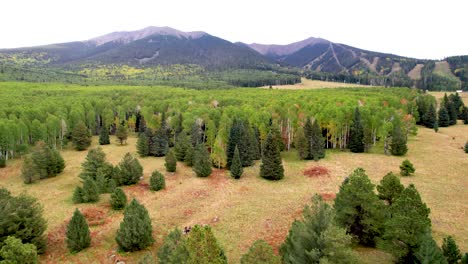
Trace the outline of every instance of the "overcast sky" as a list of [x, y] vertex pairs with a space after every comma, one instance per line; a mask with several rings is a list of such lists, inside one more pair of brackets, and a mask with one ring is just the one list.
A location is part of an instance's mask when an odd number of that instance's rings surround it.
[[468, 54], [468, 0], [389, 0], [385, 1], [373, 0], [303, 0], [270, 1], [240, 0], [229, 1], [217, 0], [131, 0], [2, 0], [0, 7], [0, 48], [8, 48], [39, 45], [88, 39], [115, 31], [135, 30], [150, 26], [168, 26], [185, 31], [203, 31], [233, 42], [240, 41], [248, 43], [285, 44], [311, 37], [318, 37], [364, 49], [420, 58], [441, 59], [447, 56]]

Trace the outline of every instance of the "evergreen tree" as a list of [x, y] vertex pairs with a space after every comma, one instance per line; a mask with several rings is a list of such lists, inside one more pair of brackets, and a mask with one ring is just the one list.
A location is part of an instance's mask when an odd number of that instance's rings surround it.
[[450, 125], [455, 125], [457, 123], [458, 115], [458, 111], [455, 107], [454, 103], [452, 102], [451, 101], [448, 105], [447, 110], [449, 117], [449, 121]]
[[207, 177], [211, 175], [212, 171], [212, 165], [211, 161], [210, 156], [206, 148], [203, 144], [200, 144], [196, 146], [196, 147], [193, 158], [193, 169], [197, 176], [200, 177]]
[[407, 159], [405, 160], [404, 160], [400, 166], [400, 174], [403, 176], [408, 176], [416, 171], [412, 163]]
[[35, 245], [27, 243], [23, 244], [21, 240], [13, 236], [8, 236], [3, 243], [3, 247], [0, 248], [0, 263], [5, 264], [37, 264], [38, 262], [37, 249]]
[[468, 264], [468, 253], [465, 253], [462, 258], [460, 264]]
[[443, 239], [443, 243], [442, 248], [443, 254], [447, 260], [448, 264], [457, 264], [460, 259], [461, 261], [462, 256], [460, 251], [453, 237], [452, 236], [448, 236]]
[[85, 179], [89, 177], [94, 180], [96, 180], [97, 170], [103, 166], [104, 166], [105, 162], [106, 156], [102, 149], [100, 147], [89, 150], [84, 162], [81, 164], [82, 170], [80, 174], [80, 178]]
[[139, 260], [138, 264], [154, 264], [156, 263], [151, 253], [147, 253], [144, 257]]
[[79, 186], [78, 186], [76, 187], [75, 187], [72, 198], [73, 203], [77, 204], [85, 202], [83, 200], [83, 188]]
[[447, 110], [444, 106], [441, 106], [439, 110], [438, 117], [438, 123], [439, 127], [448, 127], [450, 124], [450, 117]]
[[465, 144], [464, 149], [465, 153], [468, 153], [468, 140]]
[[109, 193], [113, 191], [116, 186], [116, 184], [114, 178], [115, 169], [113, 165], [107, 162], [106, 162], [97, 170], [96, 175], [96, 183], [98, 186], [100, 193]]
[[239, 151], [237, 147], [238, 146], [236, 146], [230, 170], [231, 177], [238, 179], [242, 176], [243, 173], [243, 169], [242, 164], [240, 158]]
[[401, 156], [406, 154], [408, 150], [407, 145], [407, 141], [406, 137], [403, 133], [399, 124], [395, 124], [393, 128], [392, 136], [391, 149], [391, 154], [397, 156]]
[[296, 134], [295, 139], [295, 146], [298, 152], [298, 155], [301, 160], [305, 159], [307, 158], [308, 148], [308, 142], [305, 136], [304, 129], [305, 128], [299, 127]]
[[0, 187], [0, 241], [5, 241], [9, 236], [13, 236], [21, 240], [25, 244], [31, 244], [35, 245], [39, 254], [44, 253], [46, 248], [46, 238], [44, 234], [47, 227], [47, 223], [43, 216], [43, 209], [42, 205], [38, 203], [37, 199], [24, 194], [17, 196], [13, 196], [5, 189]]
[[117, 134], [115, 134], [118, 139], [120, 143], [120, 145], [123, 145], [126, 141], [128, 137], [128, 130], [126, 126], [127, 125], [121, 124], [117, 127], [116, 133]]
[[125, 193], [122, 189], [117, 187], [114, 190], [111, 194], [110, 199], [110, 203], [113, 210], [121, 210], [125, 208], [127, 203], [127, 198]]
[[154, 241], [152, 234], [152, 227], [151, 220], [148, 213], [147, 209], [137, 201], [134, 198], [126, 208], [124, 214], [124, 218], [120, 225], [120, 227], [117, 232], [116, 241], [120, 249], [127, 252], [131, 252], [140, 250], [146, 248], [151, 245]]
[[197, 119], [193, 124], [191, 128], [191, 134], [190, 132], [191, 139], [191, 143], [194, 147], [200, 144], [204, 143], [204, 130], [202, 129], [203, 125], [203, 121], [201, 119]]
[[149, 155], [149, 141], [146, 135], [146, 133], [140, 133], [140, 134], [137, 141], [137, 153], [138, 153], [140, 157], [145, 157]]
[[106, 145], [110, 144], [109, 132], [109, 128], [104, 124], [103, 124], [100, 131], [99, 140], [99, 144], [102, 145]]
[[115, 176], [116, 184], [120, 186], [121, 185], [131, 185], [137, 183], [143, 175], [143, 168], [137, 159], [129, 153], [127, 153], [116, 169]]
[[280, 153], [278, 146], [278, 144], [274, 139], [273, 134], [270, 132], [267, 137], [264, 148], [263, 152], [262, 163], [260, 167], [260, 177], [270, 180], [281, 180], [284, 176], [284, 170]]
[[6, 166], [6, 160], [4, 156], [0, 156], [0, 168], [5, 168]]
[[468, 124], [468, 107], [464, 107], [464, 112], [463, 110], [462, 119], [465, 121], [462, 123], [467, 124]]
[[84, 180], [83, 187], [81, 193], [81, 201], [84, 203], [97, 202], [99, 199], [99, 189], [96, 183], [92, 178], [89, 177]]
[[432, 237], [429, 232], [427, 232], [422, 239], [421, 245], [415, 254], [415, 262], [413, 263], [428, 264], [447, 264], [447, 261], [442, 253], [442, 252]]
[[66, 235], [66, 241], [68, 249], [71, 253], [75, 253], [80, 251], [90, 246], [91, 242], [91, 239], [89, 227], [85, 217], [78, 209], [76, 209], [70, 221], [67, 226]]
[[185, 159], [186, 153], [188, 149], [190, 144], [189, 139], [186, 133], [184, 132], [179, 133], [179, 134], [175, 143], [175, 148], [174, 146], [175, 151], [175, 155], [178, 161], [184, 161]]
[[167, 135], [167, 130], [163, 127], [161, 126], [155, 133], [152, 139], [153, 145], [154, 143], [153, 148], [150, 148], [150, 154], [153, 156], [160, 157], [165, 156], [169, 148], [169, 139]]
[[171, 172], [175, 172], [177, 167], [177, 159], [176, 159], [174, 151], [171, 148], [166, 155], [165, 158], [165, 163], [166, 171]]
[[280, 264], [281, 262], [280, 258], [274, 254], [273, 249], [270, 245], [263, 240], [258, 240], [253, 243], [248, 252], [241, 257], [240, 263], [243, 264]]
[[312, 149], [311, 148], [312, 146], [311, 141], [313, 134], [313, 126], [310, 118], [307, 118], [306, 122], [304, 126], [304, 140], [305, 138], [303, 153], [304, 151], [304, 159], [309, 160], [313, 159]]
[[261, 142], [260, 137], [260, 132], [258, 128], [257, 127], [253, 127], [250, 134], [251, 134], [251, 139], [250, 146], [252, 154], [252, 160], [260, 160], [261, 158], [261, 150], [260, 146]]
[[150, 189], [153, 191], [157, 191], [161, 190], [165, 188], [165, 180], [164, 175], [159, 172], [160, 171], [155, 170], [152, 174], [150, 178]]
[[431, 229], [431, 222], [429, 218], [430, 209], [423, 203], [419, 194], [413, 184], [410, 184], [400, 195], [392, 205], [389, 210], [389, 216], [385, 223], [385, 232], [383, 236], [383, 247], [390, 251], [394, 255], [402, 262], [409, 263], [415, 258], [415, 254], [420, 246], [425, 234]]
[[227, 264], [227, 260], [223, 250], [218, 243], [212, 232], [210, 226], [203, 226], [195, 225], [191, 230], [187, 238], [186, 243], [187, 250], [189, 254], [188, 261], [185, 263], [192, 264]]
[[21, 175], [25, 184], [30, 184], [37, 180], [39, 180], [39, 175], [38, 170], [33, 161], [29, 156], [26, 156], [23, 162], [21, 171]]
[[404, 187], [401, 183], [399, 178], [391, 172], [390, 172], [382, 178], [379, 185], [376, 187], [378, 192], [378, 197], [382, 200], [386, 201], [387, 204], [390, 205], [396, 200], [404, 189]]
[[437, 125], [438, 121], [437, 123], [436, 111], [435, 108], [433, 104], [430, 104], [430, 105], [427, 111], [424, 113], [423, 118], [423, 125], [428, 128], [433, 128]]
[[138, 112], [137, 119], [138, 119], [137, 123], [137, 127], [138, 131], [136, 131], [140, 134], [145, 133], [147, 128], [145, 118], [144, 120], [144, 116], [143, 116], [139, 113]]
[[312, 159], [316, 161], [325, 157], [325, 153], [324, 144], [325, 144], [321, 129], [319, 125], [317, 120], [315, 120], [312, 126], [311, 136], [310, 141], [310, 154], [311, 152]]
[[84, 123], [80, 121], [74, 128], [72, 132], [72, 140], [74, 144], [76, 150], [81, 151], [87, 149], [91, 144], [91, 136], [88, 129]]
[[65, 167], [65, 163], [62, 157], [58, 151], [49, 147], [48, 145], [41, 141], [38, 141], [32, 150], [30, 155], [26, 157], [24, 162], [22, 166], [22, 176], [25, 183], [31, 183], [37, 180], [46, 178], [53, 177], [61, 173]]
[[148, 156], [154, 156], [154, 153], [156, 153], [156, 145], [154, 141], [155, 137], [155, 134], [151, 128], [147, 128], [145, 132], [146, 137], [148, 141], [147, 146], [148, 144]]
[[243, 167], [245, 167], [253, 165], [253, 162], [256, 157], [255, 149], [252, 149], [256, 147], [251, 145], [254, 138], [251, 132], [247, 123], [243, 121], [236, 119], [233, 124], [230, 130], [226, 152], [227, 162], [227, 167], [230, 168], [234, 154], [235, 148], [237, 146], [239, 151], [241, 162]]
[[195, 151], [194, 147], [190, 144], [189, 144], [185, 154], [184, 160], [186, 165], [190, 167], [193, 166], [194, 162], [194, 157]]
[[339, 225], [347, 229], [348, 234], [355, 235], [361, 245], [375, 246], [376, 238], [382, 234], [384, 217], [383, 214], [383, 204], [374, 192], [374, 186], [362, 168], [356, 169], [340, 187], [340, 189], [336, 197], [334, 206], [336, 211], [336, 220]]
[[288, 264], [326, 263], [349, 264], [358, 262], [351, 248], [351, 236], [347, 235], [345, 230], [336, 226], [334, 220], [335, 213], [332, 207], [328, 204], [324, 202], [321, 196], [315, 195], [312, 200], [312, 205], [304, 207], [303, 214], [303, 220], [299, 220], [294, 221], [284, 242], [280, 248], [283, 263]]
[[356, 153], [360, 153], [364, 152], [365, 148], [364, 139], [364, 130], [361, 119], [360, 113], [358, 108], [356, 106], [355, 112], [353, 117], [353, 121], [350, 130], [350, 137], [349, 141], [348, 146], [351, 151], [352, 152]]
[[182, 232], [178, 229], [175, 229], [169, 233], [164, 239], [163, 245], [162, 245], [157, 254], [158, 255], [159, 263], [174, 264], [187, 263], [189, 256], [185, 242]]

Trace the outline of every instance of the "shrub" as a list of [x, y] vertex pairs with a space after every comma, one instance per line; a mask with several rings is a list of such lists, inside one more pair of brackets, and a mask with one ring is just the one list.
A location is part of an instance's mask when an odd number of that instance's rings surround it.
[[155, 170], [152, 174], [150, 178], [150, 189], [153, 191], [157, 191], [161, 190], [165, 188], [165, 179], [164, 177], [159, 171]]
[[81, 151], [87, 149], [91, 144], [91, 136], [86, 126], [83, 122], [79, 122], [73, 129], [72, 134], [72, 140], [76, 150]]
[[412, 163], [407, 159], [405, 160], [404, 160], [400, 166], [400, 174], [403, 176], [408, 176], [416, 171]]
[[148, 212], [145, 207], [140, 204], [137, 200], [133, 199], [131, 203], [127, 207], [125, 210], [124, 217], [123, 221], [121, 222], [119, 230], [117, 232], [116, 241], [120, 249], [127, 252], [131, 252], [140, 250], [146, 248], [151, 245], [154, 241], [152, 234], [152, 227], [151, 220], [149, 216]]
[[171, 148], [166, 155], [165, 158], [165, 166], [167, 171], [170, 172], [175, 172], [176, 170], [177, 164], [177, 160], [175, 156], [174, 152]]
[[5, 239], [3, 247], [2, 246], [0, 250], [0, 259], [0, 263], [9, 264], [34, 264], [38, 263], [38, 259], [36, 246], [32, 244], [27, 243], [23, 244], [21, 240], [12, 236], [10, 236]]
[[248, 252], [241, 257], [240, 263], [243, 264], [280, 264], [281, 262], [278, 256], [274, 255], [272, 247], [267, 243], [263, 240], [256, 240], [250, 248]]
[[76, 209], [70, 221], [67, 226], [66, 237], [66, 241], [68, 249], [71, 253], [75, 253], [80, 251], [90, 246], [91, 242], [91, 238], [88, 224], [85, 217], [83, 215], [78, 209]]
[[116, 210], [120, 210], [124, 209], [127, 203], [127, 199], [126, 195], [122, 189], [117, 187], [114, 190], [111, 194], [110, 198], [110, 202], [112, 209]]

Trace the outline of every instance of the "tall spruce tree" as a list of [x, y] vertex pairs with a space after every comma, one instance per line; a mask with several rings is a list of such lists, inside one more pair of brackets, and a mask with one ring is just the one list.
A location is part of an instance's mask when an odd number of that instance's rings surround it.
[[125, 124], [120, 124], [117, 128], [116, 133], [117, 134], [115, 134], [120, 143], [120, 145], [122, 145], [127, 142], [126, 141], [128, 137], [128, 130]]
[[442, 248], [443, 254], [447, 260], [448, 264], [457, 264], [462, 257], [461, 253], [453, 237], [452, 236], [448, 236], [443, 239], [443, 243]]
[[66, 241], [68, 249], [71, 253], [75, 253], [80, 251], [90, 246], [91, 242], [91, 239], [89, 227], [85, 217], [78, 209], [76, 209], [70, 221], [67, 226], [66, 235]]
[[89, 150], [88, 152], [84, 162], [81, 164], [82, 170], [82, 171], [79, 176], [84, 180], [85, 179], [89, 177], [93, 179], [94, 180], [96, 180], [97, 172], [105, 163], [106, 161], [106, 156], [102, 149], [100, 147]]
[[316, 161], [325, 157], [325, 151], [324, 146], [325, 142], [322, 133], [320, 126], [318, 123], [318, 120], [315, 120], [312, 126], [311, 136], [310, 141], [310, 150], [312, 158], [312, 159]]
[[349, 141], [348, 146], [351, 151], [352, 152], [356, 153], [360, 153], [364, 152], [365, 148], [364, 139], [364, 129], [362, 123], [360, 114], [359, 109], [360, 108], [356, 107], [353, 118], [353, 121], [350, 130], [350, 137]]
[[264, 148], [263, 152], [262, 163], [260, 167], [260, 177], [270, 180], [281, 180], [284, 176], [284, 169], [282, 164], [282, 160], [277, 142], [276, 141], [271, 131], [267, 137]]
[[242, 164], [240, 158], [239, 150], [238, 150], [237, 146], [236, 146], [230, 170], [231, 177], [232, 177], [235, 179], [239, 179], [242, 175], [243, 173], [243, 169]]
[[124, 218], [119, 227], [116, 237], [116, 241], [120, 249], [127, 252], [131, 252], [136, 251], [147, 248], [149, 246], [154, 242], [152, 235], [152, 226], [150, 217], [146, 208], [137, 201], [138, 200], [133, 199], [130, 204], [126, 208], [124, 214]]
[[137, 144], [137, 153], [138, 153], [140, 157], [147, 157], [149, 154], [149, 141], [147, 137], [146, 133], [140, 133], [138, 137]]
[[393, 127], [392, 136], [392, 140], [390, 145], [391, 149], [391, 154], [397, 156], [401, 156], [406, 154], [408, 150], [407, 145], [407, 140], [406, 135], [404, 135], [401, 129], [401, 127], [399, 123], [395, 123]]
[[175, 172], [177, 167], [177, 160], [175, 156], [174, 150], [172, 149], [170, 149], [167, 153], [165, 157], [165, 163], [166, 171], [171, 172]]
[[324, 201], [321, 196], [315, 195], [312, 200], [312, 205], [304, 207], [303, 214], [303, 220], [299, 220], [294, 221], [284, 242], [280, 248], [283, 263], [288, 264], [325, 263], [349, 264], [356, 263], [357, 260], [351, 248], [351, 236], [347, 235], [345, 229], [340, 228], [335, 225], [334, 218], [335, 213], [332, 207]]
[[246, 121], [235, 119], [229, 133], [228, 142], [226, 151], [227, 163], [227, 167], [230, 168], [234, 154], [235, 148], [237, 146], [239, 151], [241, 162], [243, 167], [251, 166], [256, 155], [255, 153], [254, 146], [252, 146], [252, 142], [254, 139], [254, 135], [252, 134]]
[[72, 133], [72, 140], [74, 144], [76, 150], [81, 151], [87, 149], [91, 144], [91, 134], [90, 134], [88, 129], [84, 123], [80, 122], [73, 128]]
[[439, 110], [438, 117], [438, 123], [439, 127], [448, 127], [450, 124], [450, 117], [446, 108], [444, 107], [446, 106], [441, 106]]
[[211, 159], [209, 153], [204, 145], [205, 144], [198, 144], [195, 149], [193, 159], [193, 169], [197, 176], [200, 177], [208, 177], [212, 172], [212, 164]]
[[306, 159], [307, 155], [308, 148], [308, 144], [305, 136], [304, 129], [305, 128], [299, 127], [296, 134], [295, 139], [295, 146], [297, 150], [299, 158], [302, 159]]
[[189, 144], [186, 151], [184, 159], [185, 164], [190, 167], [193, 166], [194, 162], [194, 158], [195, 150], [192, 144]]
[[169, 139], [167, 134], [167, 130], [165, 127], [161, 126], [155, 133], [152, 139], [153, 143], [153, 148], [150, 148], [150, 154], [153, 156], [160, 157], [165, 156], [169, 148]]
[[188, 137], [186, 133], [182, 131], [177, 136], [174, 148], [175, 152], [175, 155], [178, 161], [184, 161], [187, 150], [189, 147], [189, 145], [191, 145]]
[[362, 168], [357, 168], [342, 184], [339, 191], [336, 196], [334, 207], [336, 211], [336, 222], [342, 227], [346, 228], [347, 232], [357, 238], [360, 244], [370, 246], [374, 246], [376, 242], [376, 238], [380, 236], [383, 232], [384, 217], [383, 212], [383, 204], [374, 192], [374, 186]]
[[193, 264], [227, 264], [227, 260], [223, 250], [217, 241], [209, 225], [203, 226], [195, 225], [191, 230], [187, 238], [186, 243], [187, 250], [189, 254], [188, 259], [186, 263]]
[[433, 104], [430, 104], [428, 110], [424, 113], [423, 118], [423, 125], [428, 128], [434, 128], [438, 123], [437, 119], [436, 112], [435, 108]]
[[441, 249], [439, 248], [437, 244], [434, 240], [429, 232], [427, 232], [422, 239], [421, 244], [414, 256], [415, 258], [413, 263], [428, 264], [447, 264], [447, 261], [442, 253]]
[[400, 195], [390, 207], [388, 217], [385, 223], [385, 232], [382, 237], [383, 239], [383, 247], [389, 251], [401, 261], [401, 262], [408, 263], [415, 259], [415, 255], [422, 242], [425, 235], [431, 228], [431, 221], [429, 217], [430, 209], [423, 203], [419, 194], [413, 184], [410, 184]]
[[458, 110], [456, 108], [455, 104], [451, 101], [450, 101], [447, 108], [448, 113], [450, 122], [449, 120], [450, 125], [455, 125], [457, 123], [458, 115]]
[[380, 199], [386, 201], [387, 204], [390, 205], [396, 200], [404, 189], [404, 187], [401, 183], [399, 177], [394, 174], [391, 172], [384, 176], [380, 182], [380, 185], [377, 186], [378, 196]]
[[313, 126], [310, 118], [307, 118], [306, 122], [304, 126], [304, 140], [305, 140], [303, 152], [304, 159], [309, 160], [313, 159], [312, 151], [311, 146], [312, 148], [311, 140], [313, 133]]
[[102, 145], [106, 145], [110, 144], [109, 132], [109, 128], [107, 127], [105, 123], [103, 123], [103, 124], [100, 131], [99, 138], [99, 144]]

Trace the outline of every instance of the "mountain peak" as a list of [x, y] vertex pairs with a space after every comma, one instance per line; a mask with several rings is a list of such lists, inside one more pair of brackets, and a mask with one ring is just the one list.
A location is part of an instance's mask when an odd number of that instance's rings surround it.
[[304, 40], [285, 45], [281, 45], [273, 44], [272, 45], [266, 44], [260, 44], [256, 43], [248, 44], [251, 48], [264, 55], [270, 54], [271, 55], [282, 56], [286, 55], [291, 54], [305, 47], [310, 45], [314, 45], [320, 43], [329, 43], [330, 41], [320, 38], [311, 37]]
[[162, 35], [175, 36], [179, 38], [191, 38], [196, 39], [208, 34], [202, 31], [186, 32], [180, 31], [176, 29], [167, 26], [161, 27], [150, 26], [139, 30], [131, 31], [119, 31], [111, 33], [88, 40], [88, 41], [97, 45], [101, 45], [110, 42], [120, 42], [125, 44], [134, 41], [145, 38], [152, 35]]

